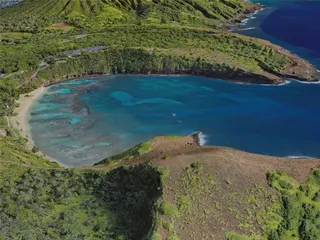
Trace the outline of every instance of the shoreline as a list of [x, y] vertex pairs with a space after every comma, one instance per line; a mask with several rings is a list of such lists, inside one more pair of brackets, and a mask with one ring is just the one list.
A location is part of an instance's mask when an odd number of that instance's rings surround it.
[[[20, 97], [18, 101], [15, 102], [19, 103], [19, 107], [15, 108], [15, 112], [18, 115], [9, 117], [9, 121], [12, 128], [16, 130], [21, 137], [27, 139], [26, 147], [28, 150], [32, 150], [32, 148], [36, 145], [32, 137], [31, 131], [31, 127], [29, 123], [30, 115], [29, 117], [29, 112], [32, 105], [34, 103], [46, 93], [47, 89], [44, 85], [29, 93], [20, 95]], [[59, 161], [49, 156], [44, 154], [40, 149], [36, 154], [52, 162], [56, 162], [59, 166], [64, 167]]]
[[20, 105], [15, 109], [16, 116], [13, 116], [9, 117], [9, 119], [11, 126], [19, 132], [20, 136], [27, 139], [29, 141], [25, 144], [30, 151], [35, 145], [35, 144], [32, 138], [31, 132], [31, 128], [29, 122], [29, 111], [33, 103], [39, 99], [46, 92], [46, 88], [42, 86], [41, 87], [29, 93], [21, 95], [20, 96], [19, 100], [16, 102]]
[[[76, 80], [81, 80], [81, 79], [86, 77], [91, 78], [95, 78], [101, 76], [105, 77], [122, 76], [146, 76], [174, 77], [191, 76], [197, 77], [212, 78], [219, 81], [224, 81], [233, 83], [237, 84], [252, 85], [257, 85], [271, 87], [275, 87], [287, 85], [291, 83], [291, 81], [295, 81], [302, 84], [320, 84], [320, 80], [314, 81], [306, 81], [300, 80], [296, 78], [288, 76], [286, 78], [285, 76], [281, 78], [281, 82], [273, 83], [268, 83], [248, 82], [235, 80], [219, 78], [220, 77], [214, 77], [206, 75], [199, 75], [184, 73], [178, 74], [180, 73], [149, 73], [145, 74], [135, 73], [122, 73], [118, 74], [104, 73], [94, 73], [92, 74], [80, 74], [67, 78], [66, 78], [59, 80], [47, 82], [46, 82], [41, 86], [46, 88], [51, 86], [65, 82]], [[320, 70], [318, 70], [319, 72], [320, 74]]]
[[[241, 15], [234, 18], [233, 21], [226, 22], [222, 28], [225, 30], [230, 32], [243, 29], [244, 25], [244, 23], [248, 22], [250, 19], [260, 12], [267, 8], [268, 6], [258, 3], [254, 3], [254, 6], [246, 12], [241, 14]], [[248, 2], [250, 2], [249, 0]]]
[[[94, 73], [90, 74], [78, 74], [73, 76], [55, 80], [51, 81], [44, 82], [42, 86], [44, 87], [48, 87], [65, 82], [76, 80], [79, 80], [86, 77], [91, 78], [93, 78], [101, 76], [107, 77], [118, 76], [151, 76], [174, 77], [189, 76], [200, 77], [211, 78], [216, 80], [229, 82], [241, 84], [269, 86], [280, 86], [287, 83], [287, 77], [283, 76], [277, 83], [276, 81], [272, 82], [247, 81], [243, 81], [240, 79], [228, 78], [224, 78], [220, 76], [212, 76], [204, 74], [182, 73], [115, 73], [117, 74], [109, 73]], [[320, 83], [320, 79], [316, 81], [310, 81], [307, 83]], [[296, 79], [297, 81], [301, 82], [305, 82], [307, 81], [302, 81], [298, 79]], [[253, 76], [247, 75], [248, 79], [249, 78]], [[264, 76], [257, 76], [257, 78], [262, 77]], [[271, 79], [267, 79], [271, 81], [273, 80]]]
[[[146, 76], [197, 76], [213, 78], [220, 80], [238, 83], [268, 85], [276, 85], [274, 86], [285, 84], [288, 78], [292, 78], [301, 82], [316, 83], [320, 82], [320, 74], [315, 67], [307, 61], [294, 54], [286, 52], [283, 48], [263, 39], [256, 39], [255, 41], [259, 44], [269, 47], [278, 53], [287, 57], [290, 63], [279, 73], [265, 71], [257, 73], [239, 69], [230, 70], [222, 72], [211, 72], [189, 69], [174, 71], [156, 71], [152, 70], [144, 73], [138, 72], [122, 73], [114, 72], [116, 73], [108, 72], [99, 72], [81, 73], [70, 75], [63, 75], [53, 79], [42, 82], [42, 86], [47, 87], [63, 82], [86, 77], [107, 76], [123, 75]], [[236, 33], [230, 33], [245, 40], [250, 40], [250, 37]]]
[[[27, 143], [25, 145], [28, 150], [32, 150], [32, 148], [36, 145], [32, 137], [31, 131], [31, 127], [29, 123], [30, 116], [29, 113], [31, 106], [47, 92], [47, 86], [42, 86], [29, 93], [20, 95], [19, 100], [15, 103], [19, 103], [19, 107], [15, 108], [15, 113], [18, 115], [9, 117], [10, 126], [17, 131], [20, 136], [27, 139]], [[62, 164], [58, 160], [51, 157], [43, 153], [40, 149], [36, 154], [48, 160], [49, 161], [57, 163], [60, 167], [71, 168], [67, 166]]]
[[[28, 140], [26, 144], [27, 149], [31, 150], [35, 145], [31, 132], [31, 127], [29, 123], [30, 115], [30, 109], [33, 104], [47, 92], [47, 86], [41, 86], [41, 87], [27, 94], [20, 95], [20, 99], [16, 102], [20, 104], [15, 110], [18, 116], [9, 117], [10, 125], [18, 132], [20, 136]], [[188, 74], [117, 74], [113, 75], [107, 74], [103, 75], [97, 74], [82, 76], [83, 77], [95, 77], [99, 76], [110, 77], [118, 75], [122, 75], [143, 76], [173, 76], [177, 77], [186, 76], [195, 76]], [[200, 146], [204, 146], [205, 136], [200, 132], [196, 132], [190, 135], [194, 138], [195, 143]], [[45, 158], [50, 161], [58, 163], [61, 166], [65, 168], [69, 168], [71, 167], [60, 163], [60, 161], [45, 154], [41, 150], [36, 154]], [[58, 82], [52, 83], [49, 86], [63, 82], [67, 81], [71, 81], [82, 77], [80, 75], [78, 78], [70, 79], [66, 79]], [[278, 86], [282, 84], [269, 84], [266, 86]], [[308, 159], [313, 157], [303, 156], [301, 158]], [[290, 156], [280, 158], [291, 158]], [[226, 80], [218, 79], [217, 80], [224, 81]], [[291, 83], [290, 82], [284, 83], [286, 84]], [[257, 85], [263, 85], [262, 83]], [[302, 82], [300, 81], [297, 80], [297, 82]], [[267, 156], [266, 154], [262, 156]]]

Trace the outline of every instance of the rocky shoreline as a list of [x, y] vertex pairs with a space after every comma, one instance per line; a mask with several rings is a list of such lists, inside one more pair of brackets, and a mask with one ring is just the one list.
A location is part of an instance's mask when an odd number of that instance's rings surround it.
[[[271, 78], [275, 83], [273, 84], [280, 84], [284, 82], [282, 78], [293, 78], [300, 81], [315, 82], [320, 82], [320, 72], [316, 68], [316, 67], [311, 64], [306, 60], [293, 53], [290, 52], [282, 47], [274, 44], [267, 40], [251, 37], [243, 35], [237, 34], [237, 35], [242, 37], [247, 40], [250, 39], [254, 39], [261, 44], [262, 44], [271, 48], [277, 52], [283, 55], [287, 56], [291, 63], [291, 64], [281, 71], [281, 74], [274, 73], [274, 76], [271, 76], [271, 74], [267, 74], [266, 78]], [[241, 15], [228, 22], [223, 23], [223, 29], [228, 31], [235, 30], [243, 29], [243, 26], [241, 24], [244, 20], [250, 18], [249, 15], [254, 14], [266, 8], [267, 6], [257, 3], [244, 14]], [[263, 84], [268, 84], [267, 82]]]
[[259, 3], [256, 3], [253, 5], [244, 12], [238, 15], [232, 19], [228, 21], [221, 21], [220, 27], [221, 25], [222, 29], [228, 31], [233, 30], [242, 29], [241, 22], [242, 24], [243, 20], [248, 19], [248, 16], [252, 14], [255, 14], [260, 11], [267, 7]]
[[[275, 72], [273, 73], [264, 71], [261, 75], [266, 77], [275, 82], [275, 84], [284, 83], [283, 78], [292, 78], [300, 81], [309, 82], [320, 82], [320, 73], [315, 66], [310, 63], [306, 60], [290, 52], [285, 49], [266, 40], [255, 38], [238, 34], [235, 34], [246, 40], [254, 40], [260, 44], [264, 45], [285, 56], [290, 60], [290, 64], [283, 69], [280, 74]], [[261, 63], [261, 67], [263, 68], [263, 63]]]

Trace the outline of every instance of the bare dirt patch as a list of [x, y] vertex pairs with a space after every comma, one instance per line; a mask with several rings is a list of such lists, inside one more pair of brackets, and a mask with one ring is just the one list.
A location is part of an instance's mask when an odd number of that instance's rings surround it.
[[48, 27], [48, 29], [64, 29], [72, 27], [66, 23], [57, 23], [55, 24], [54, 24]]
[[93, 168], [113, 168], [123, 165], [133, 165], [151, 162], [165, 171], [163, 183], [163, 194], [161, 198], [159, 207], [162, 214], [159, 223], [158, 233], [165, 239], [176, 236], [180, 239], [192, 240], [207, 239], [226, 239], [226, 234], [232, 232], [248, 235], [262, 234], [261, 226], [265, 226], [266, 222], [273, 218], [274, 211], [280, 208], [280, 199], [277, 191], [268, 185], [267, 172], [274, 170], [281, 170], [300, 183], [305, 182], [314, 169], [320, 168], [320, 159], [295, 159], [266, 156], [248, 153], [230, 148], [209, 146], [202, 147], [198, 145], [197, 137], [192, 136], [185, 137], [157, 137], [150, 141], [152, 150], [114, 165], [98, 165]]
[[[179, 214], [175, 216], [163, 216], [163, 225], [160, 231], [163, 237], [177, 235], [181, 239], [226, 239], [226, 234], [234, 231], [238, 233], [249, 235], [261, 233], [261, 227], [265, 221], [262, 216], [266, 216], [269, 207], [279, 203], [279, 199], [275, 190], [268, 185], [266, 174], [273, 170], [282, 170], [299, 182], [305, 182], [314, 169], [320, 168], [320, 159], [295, 159], [265, 156], [223, 147], [204, 147], [185, 144], [191, 140], [183, 137], [175, 143], [169, 145], [164, 138], [159, 138], [153, 141], [156, 151], [161, 149], [161, 156], [154, 160], [155, 165], [167, 168], [169, 173], [165, 179], [163, 195], [163, 201], [179, 209]], [[169, 225], [172, 229], [166, 229]]]

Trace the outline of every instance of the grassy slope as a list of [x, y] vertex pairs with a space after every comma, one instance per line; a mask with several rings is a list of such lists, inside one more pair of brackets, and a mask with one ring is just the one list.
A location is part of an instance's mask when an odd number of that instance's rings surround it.
[[40, 167], [55, 168], [59, 168], [58, 163], [50, 162], [46, 159], [37, 155], [31, 151], [26, 149], [26, 145], [27, 139], [22, 138], [19, 134], [17, 130], [13, 129], [8, 126], [7, 119], [4, 117], [0, 117], [0, 162], [4, 163], [8, 162], [13, 163], [24, 166], [24, 165], [31, 166]]
[[[47, 23], [58, 19], [73, 24], [84, 26], [90, 23], [91, 26], [99, 26], [111, 23], [124, 23], [140, 21], [147, 23], [174, 22], [215, 26], [218, 20], [228, 20], [234, 18], [247, 11], [254, 5], [237, 0], [221, 1], [223, 0], [189, 0], [183, 1], [165, 0], [131, 0], [127, 1], [113, 0], [90, 0], [86, 1], [76, 0], [49, 0], [45, 1], [39, 0], [25, 0], [16, 6], [2, 10], [1, 14], [5, 20], [9, 22], [19, 19], [24, 19], [35, 26]], [[11, 14], [16, 11], [19, 11], [19, 15]]]
[[[130, 48], [155, 49], [168, 55], [179, 56], [187, 58], [194, 61], [198, 59], [202, 59], [211, 62], [218, 63], [237, 68], [258, 73], [261, 73], [264, 69], [270, 72], [274, 71], [278, 73], [289, 63], [288, 59], [275, 51], [254, 40], [245, 40], [238, 35], [234, 35], [222, 33], [208, 29], [204, 30], [188, 28], [173, 28], [169, 26], [147, 26], [113, 27], [107, 28], [101, 33], [91, 34], [88, 36], [78, 39], [68, 35], [68, 34], [46, 37], [42, 35], [35, 35], [32, 42], [24, 41], [18, 44], [10, 44], [2, 43], [3, 51], [1, 54], [6, 60], [6, 62], [1, 61], [1, 70], [6, 73], [23, 70], [29, 67], [36, 68], [41, 60], [46, 60], [48, 53], [54, 57], [66, 57], [61, 53], [76, 49], [81, 49], [92, 46], [102, 46]], [[27, 58], [27, 55], [33, 52], [32, 58]], [[20, 57], [20, 61], [17, 60], [17, 53]], [[8, 65], [12, 65], [13, 69], [9, 69]], [[157, 27], [156, 32], [153, 27]]]

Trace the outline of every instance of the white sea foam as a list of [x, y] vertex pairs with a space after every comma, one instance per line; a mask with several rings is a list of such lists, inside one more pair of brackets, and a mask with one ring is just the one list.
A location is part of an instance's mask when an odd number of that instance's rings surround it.
[[320, 81], [314, 82], [298, 81], [303, 84], [320, 84]]
[[265, 10], [267, 8], [260, 8], [262, 9], [257, 10], [252, 14], [255, 15]]
[[246, 24], [249, 20], [249, 18], [247, 18], [241, 21], [242, 25]]
[[248, 27], [250, 28], [239, 29], [236, 31], [246, 31], [255, 29], [255, 27]]
[[314, 157], [304, 156], [288, 156], [285, 158], [299, 159], [311, 159]]
[[309, 82], [307, 81], [301, 81], [293, 79], [291, 80], [299, 83], [302, 84], [320, 84], [320, 81]]
[[[264, 10], [265, 9], [262, 9], [258, 10], [253, 13], [251, 13], [246, 16], [246, 18], [241, 21], [240, 25], [244, 26], [248, 24], [250, 20], [256, 19], [256, 18], [255, 14], [256, 15], [260, 12]], [[249, 30], [254, 28], [246, 28], [248, 29], [244, 29], [247, 30]]]
[[291, 83], [291, 80], [284, 80], [286, 81], [280, 84], [265, 84], [255, 83], [239, 82], [234, 82], [235, 84], [248, 85], [257, 85], [261, 86], [274, 87], [282, 86], [287, 85]]
[[201, 132], [199, 134], [199, 144], [202, 146], [206, 145], [208, 136], [204, 134]]
[[206, 145], [208, 136], [203, 133], [199, 131], [198, 131], [191, 133], [190, 136], [194, 136], [196, 133], [199, 141], [200, 146], [202, 146]]
[[287, 85], [291, 83], [291, 80], [285, 80], [283, 83], [279, 84], [257, 84], [259, 85], [272, 87], [281, 86]]
[[289, 80], [285, 80], [285, 82], [278, 85], [279, 86], [287, 85], [291, 83], [291, 81]]

